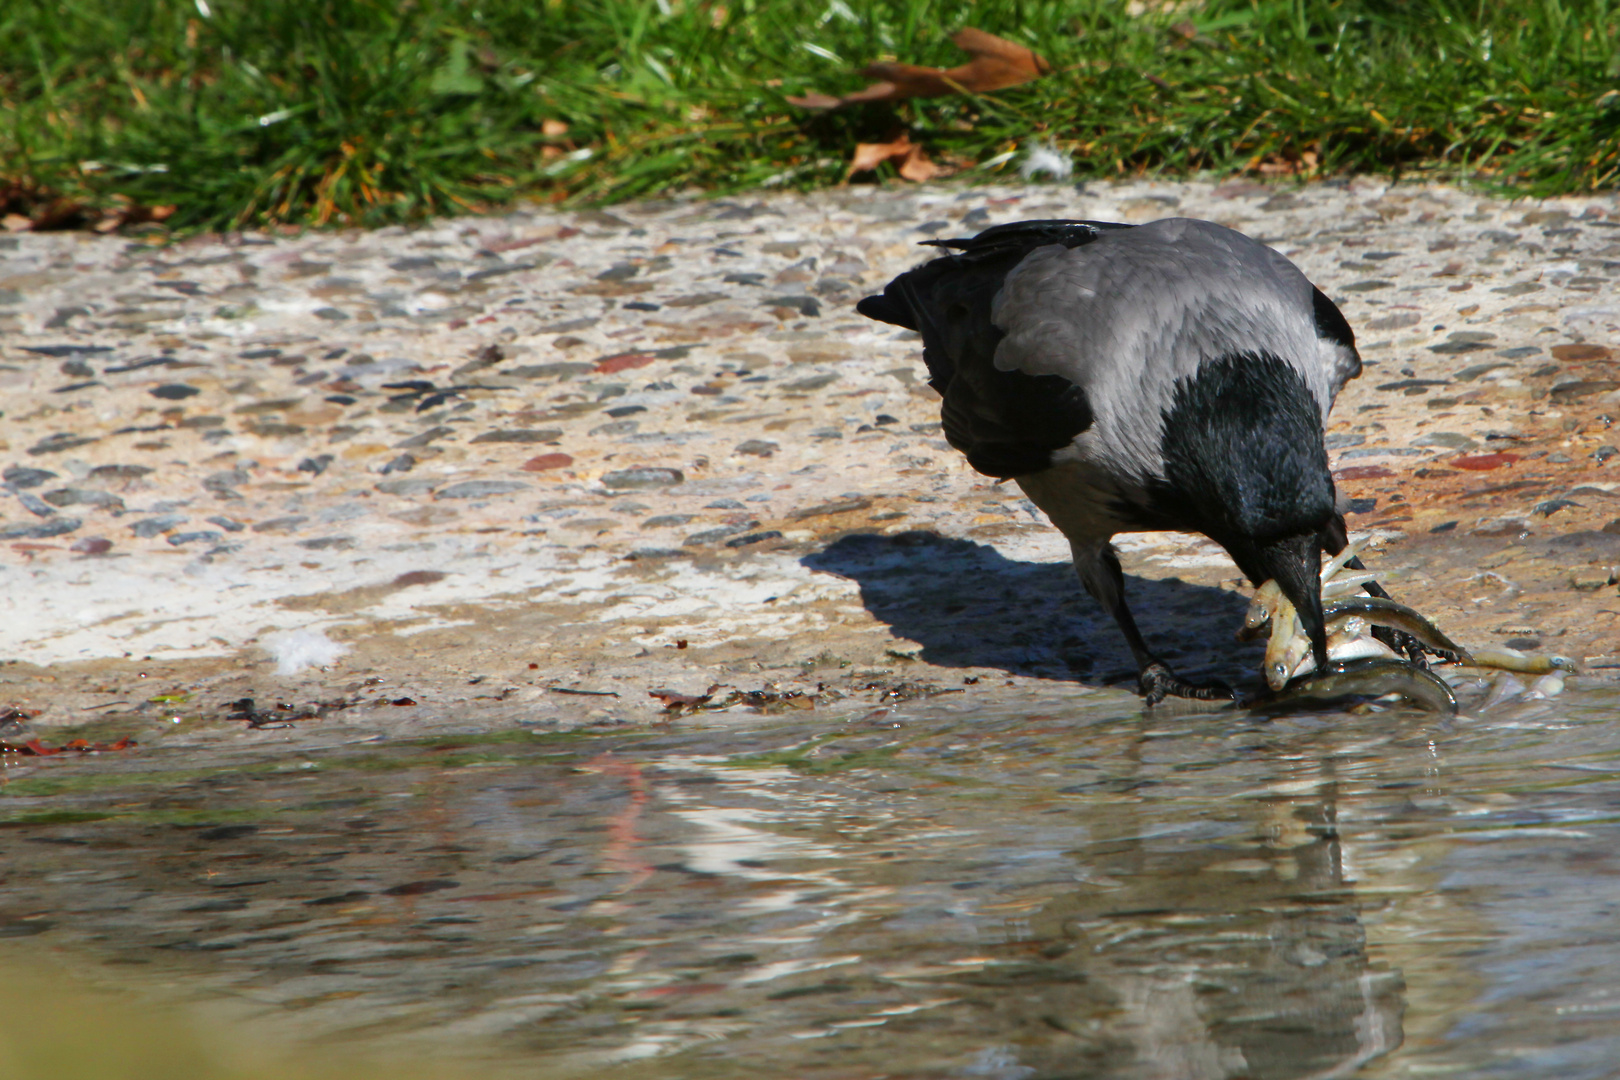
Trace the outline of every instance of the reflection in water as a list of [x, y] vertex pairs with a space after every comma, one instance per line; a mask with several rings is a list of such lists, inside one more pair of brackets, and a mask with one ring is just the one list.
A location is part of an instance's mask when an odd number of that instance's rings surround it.
[[[1527, 1002], [1515, 990], [1537, 958], [1569, 955], [1570, 919], [1547, 894], [1540, 938], [1507, 928], [1523, 906], [1507, 886], [1594, 853], [1613, 793], [1603, 707], [1486, 723], [1396, 713], [1255, 721], [1232, 715], [1148, 718], [1119, 710], [1120, 697], [1060, 689], [1054, 702], [941, 699], [862, 720], [714, 717], [670, 733], [560, 737], [518, 733], [406, 742], [302, 758], [154, 747], [128, 758], [46, 764], [11, 779], [0, 796], [0, 933], [111, 962], [130, 979], [176, 980], [213, 1009], [313, 1038], [473, 1055], [490, 1075], [743, 1077], [1282, 1078], [1445, 1071], [1512, 1059], [1520, 1076], [1544, 1075], [1489, 1037], [1492, 1022], [1523, 1043]], [[1592, 1011], [1611, 1002], [1589, 984], [1561, 991]], [[1558, 1060], [1597, 1045], [1580, 1030]]]
[[[1340, 1075], [1401, 1044], [1400, 976], [1371, 970], [1354, 897], [1342, 875], [1331, 783], [1317, 797], [1281, 796], [1246, 803], [1251, 818], [1205, 829], [1196, 822], [1167, 822], [1140, 803], [1122, 799], [1102, 821], [1091, 821], [1088, 785], [1081, 785], [1042, 807], [1040, 820], [981, 821], [949, 828], [907, 814], [911, 799], [870, 812], [871, 792], [853, 792], [870, 808], [857, 817], [855, 800], [827, 799], [784, 769], [736, 769], [713, 762], [707, 800], [723, 789], [728, 805], [692, 807], [691, 793], [674, 783], [659, 792], [699, 832], [680, 847], [686, 873], [729, 875], [767, 890], [739, 904], [744, 913], [816, 911], [790, 934], [746, 939], [752, 944], [821, 943], [816, 958], [768, 963], [738, 980], [752, 985], [810, 972], [826, 972], [825, 981], [782, 992], [776, 1000], [823, 995], [841, 1013], [856, 991], [881, 995], [885, 983], [927, 985], [933, 998], [818, 1019], [800, 1038], [827, 1037], [948, 1005], [950, 1033], [932, 1032], [929, 1043], [960, 1042], [964, 1050], [917, 1061], [935, 1067], [961, 1061], [964, 1075], [1055, 1076], [1074, 1074], [1200, 1080], [1239, 1076], [1282, 1078]], [[912, 869], [938, 859], [931, 873], [916, 874], [873, 845], [904, 845]], [[969, 946], [933, 967], [917, 962], [943, 945]], [[974, 852], [966, 877], [955, 877], [952, 847]], [[660, 768], [696, 772], [704, 762], [664, 760]], [[804, 838], [831, 833], [846, 841], [840, 847]]]

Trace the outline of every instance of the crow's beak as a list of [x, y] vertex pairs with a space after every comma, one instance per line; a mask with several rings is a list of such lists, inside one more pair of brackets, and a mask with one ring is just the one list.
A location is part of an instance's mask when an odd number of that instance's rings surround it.
[[1274, 579], [1294, 607], [1297, 615], [1311, 642], [1313, 655], [1318, 672], [1325, 671], [1328, 663], [1324, 617], [1320, 584], [1320, 543], [1316, 533], [1291, 536], [1271, 543], [1255, 545], [1253, 552], [1256, 583]]

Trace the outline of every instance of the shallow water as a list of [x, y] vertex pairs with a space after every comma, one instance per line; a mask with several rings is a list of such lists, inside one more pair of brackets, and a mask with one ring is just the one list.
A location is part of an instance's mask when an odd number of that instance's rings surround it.
[[1337, 1076], [1604, 1077], [1620, 1072], [1620, 705], [1611, 687], [1449, 719], [1405, 711], [1256, 718], [1229, 714], [1144, 715], [1130, 697], [1054, 691], [1047, 701], [943, 696], [847, 719], [711, 714], [677, 720], [666, 730], [564, 735], [508, 732], [296, 750], [148, 743], [132, 754], [29, 760], [0, 791], [2, 962], [47, 952], [93, 965], [104, 982], [166, 983], [238, 1024], [268, 1024], [293, 1042], [470, 1058], [480, 1075], [685, 1077], [1266, 1078]]

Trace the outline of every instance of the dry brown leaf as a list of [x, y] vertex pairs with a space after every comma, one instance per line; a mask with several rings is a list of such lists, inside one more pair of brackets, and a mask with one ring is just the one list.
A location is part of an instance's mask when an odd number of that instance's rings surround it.
[[887, 143], [857, 143], [849, 169], [849, 175], [874, 170], [882, 163], [896, 157], [904, 158], [913, 147], [907, 134], [902, 133], [897, 140]]
[[846, 177], [873, 170], [886, 161], [896, 161], [899, 174], [904, 178], [916, 182], [924, 182], [950, 171], [928, 159], [922, 147], [910, 142], [908, 134], [903, 132], [894, 140], [887, 143], [858, 143]]
[[664, 706], [664, 713], [680, 716], [684, 712], [695, 712], [710, 704], [721, 684], [712, 684], [707, 691], [696, 695], [683, 694], [672, 690], [650, 690], [648, 696], [661, 701]]
[[948, 169], [929, 160], [920, 146], [913, 146], [900, 165], [898, 171], [903, 178], [915, 182], [924, 182], [948, 172]]
[[115, 207], [102, 211], [103, 216], [90, 227], [98, 233], [110, 233], [126, 226], [164, 221], [173, 215], [177, 208], [173, 205], [151, 206], [133, 202], [126, 197], [118, 196]]
[[909, 98], [947, 96], [959, 93], [985, 93], [1033, 81], [1050, 70], [1048, 63], [1028, 48], [973, 28], [965, 28], [953, 35], [952, 41], [972, 57], [971, 62], [946, 70], [895, 62], [874, 62], [861, 73], [879, 81], [864, 89], [838, 98], [816, 92], [799, 97], [787, 97], [788, 102], [802, 108], [829, 109], [853, 103], [905, 100]]
[[787, 96], [786, 100], [790, 103], [800, 107], [815, 109], [833, 109], [844, 103], [842, 99], [813, 91], [803, 96]]

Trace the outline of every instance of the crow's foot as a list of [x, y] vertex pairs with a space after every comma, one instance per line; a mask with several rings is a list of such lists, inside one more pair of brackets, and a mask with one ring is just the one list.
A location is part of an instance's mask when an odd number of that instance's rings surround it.
[[1454, 661], [1458, 659], [1456, 655], [1445, 651], [1427, 647], [1414, 636], [1403, 631], [1389, 627], [1377, 626], [1372, 629], [1372, 636], [1417, 667], [1424, 670], [1428, 669], [1427, 654], [1432, 653], [1444, 660]]
[[1175, 674], [1163, 662], [1153, 661], [1139, 672], [1139, 690], [1148, 706], [1155, 706], [1169, 696], [1200, 700], [1233, 700], [1236, 696], [1232, 688], [1217, 680], [1199, 684], [1189, 683]]

